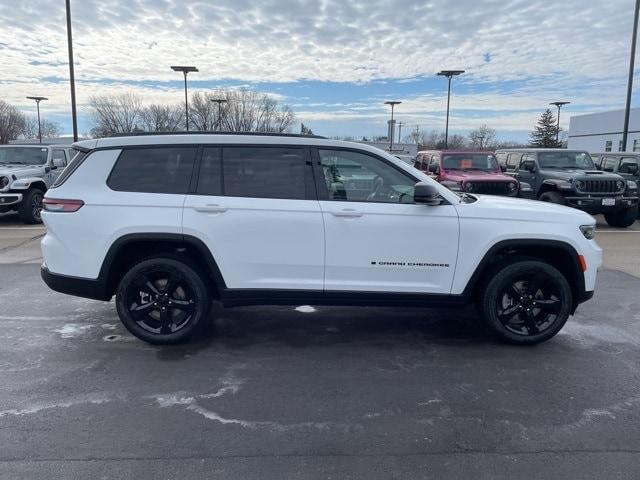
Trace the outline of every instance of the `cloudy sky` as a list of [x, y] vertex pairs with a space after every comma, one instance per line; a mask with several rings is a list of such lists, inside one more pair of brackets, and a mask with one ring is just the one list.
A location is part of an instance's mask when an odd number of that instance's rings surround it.
[[[382, 103], [392, 99], [404, 102], [397, 109], [397, 119], [422, 130], [443, 128], [446, 105], [446, 80], [434, 75], [442, 68], [462, 68], [468, 72], [454, 80], [451, 129], [461, 133], [485, 123], [497, 130], [500, 138], [524, 140], [540, 112], [553, 100], [571, 100], [561, 123], [568, 127], [569, 115], [624, 107], [634, 0], [383, 0], [71, 0], [72, 5], [77, 89], [81, 134], [91, 127], [86, 105], [91, 94], [136, 91], [148, 102], [165, 103], [180, 101], [183, 87], [181, 75], [168, 69], [173, 64], [196, 65], [201, 71], [189, 77], [190, 90], [210, 91], [217, 88], [244, 86], [272, 94], [293, 107], [299, 119], [321, 135], [384, 135], [388, 111]], [[46, 95], [51, 100], [43, 105], [43, 117], [60, 122], [67, 133], [71, 130], [64, 0], [0, 0], [0, 98], [31, 114], [36, 107], [23, 98], [27, 95]]]

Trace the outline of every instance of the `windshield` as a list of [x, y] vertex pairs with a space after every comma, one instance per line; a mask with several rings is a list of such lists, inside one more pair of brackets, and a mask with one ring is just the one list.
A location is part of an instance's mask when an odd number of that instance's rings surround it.
[[38, 165], [42, 165], [46, 163], [47, 159], [47, 148], [31, 147], [2, 147], [0, 150], [0, 164], [15, 164]]
[[540, 152], [538, 155], [538, 160], [541, 168], [549, 167], [562, 168], [592, 169], [596, 169], [591, 156], [585, 152]]
[[444, 169], [473, 170], [495, 171], [499, 170], [498, 164], [496, 158], [493, 154], [469, 154], [462, 153], [458, 154], [447, 154], [443, 155], [442, 165]]

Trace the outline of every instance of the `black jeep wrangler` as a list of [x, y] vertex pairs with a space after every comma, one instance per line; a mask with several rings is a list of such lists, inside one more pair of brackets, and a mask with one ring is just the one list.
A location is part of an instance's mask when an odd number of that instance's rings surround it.
[[533, 198], [540, 200], [574, 207], [591, 214], [604, 214], [607, 224], [617, 227], [628, 227], [634, 223], [638, 215], [638, 187], [636, 181], [628, 180], [617, 174], [597, 170], [590, 155], [585, 151], [558, 149], [515, 149], [497, 151], [496, 155], [507, 173], [531, 186]]

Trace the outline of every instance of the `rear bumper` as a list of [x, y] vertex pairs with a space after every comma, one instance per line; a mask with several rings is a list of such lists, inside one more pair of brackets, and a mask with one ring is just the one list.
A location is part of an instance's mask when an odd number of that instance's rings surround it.
[[44, 263], [41, 267], [41, 276], [43, 280], [52, 290], [66, 294], [91, 299], [107, 301], [112, 298], [107, 292], [106, 286], [103, 281], [97, 280], [56, 274], [49, 271]]
[[[613, 198], [609, 197], [581, 197], [565, 197], [568, 206], [574, 207], [591, 214], [605, 213], [614, 212], [628, 208], [630, 208], [638, 204], [638, 197], [617, 197]], [[613, 205], [603, 205], [603, 200], [611, 200], [615, 202]]]
[[14, 206], [22, 202], [23, 196], [21, 193], [2, 193], [0, 196], [0, 207], [10, 206]]

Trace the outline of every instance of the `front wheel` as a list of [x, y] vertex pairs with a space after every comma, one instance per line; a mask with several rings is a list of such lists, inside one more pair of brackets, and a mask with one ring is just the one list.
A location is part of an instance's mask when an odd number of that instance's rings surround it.
[[552, 338], [565, 324], [571, 312], [572, 304], [572, 294], [571, 289], [564, 275], [552, 266], [542, 261], [524, 259], [514, 261], [497, 270], [489, 281], [481, 301], [481, 312], [489, 328], [501, 339], [510, 343], [526, 345], [536, 344]]
[[566, 205], [566, 201], [564, 197], [560, 193], [553, 191], [548, 191], [539, 196], [539, 200], [542, 201], [562, 205]]
[[607, 213], [604, 215], [607, 223], [611, 226], [621, 228], [626, 228], [632, 225], [636, 220], [638, 216], [638, 206], [636, 206], [622, 210], [612, 213]]
[[44, 195], [43, 191], [37, 188], [33, 188], [24, 193], [23, 200], [19, 207], [19, 215], [24, 224], [37, 224], [42, 222], [41, 217], [41, 213]]
[[210, 299], [206, 288], [200, 276], [194, 268], [177, 259], [157, 257], [145, 260], [135, 265], [125, 274], [120, 283], [116, 295], [116, 305], [119, 316], [125, 327], [134, 335], [144, 341], [153, 344], [173, 344], [183, 342], [191, 336], [209, 311]]

